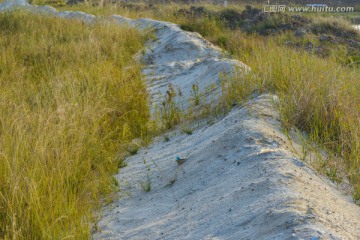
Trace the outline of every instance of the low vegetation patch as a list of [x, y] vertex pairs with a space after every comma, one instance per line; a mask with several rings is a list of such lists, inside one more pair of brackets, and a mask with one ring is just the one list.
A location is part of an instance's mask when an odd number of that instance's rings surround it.
[[133, 61], [133, 55], [142, 48], [145, 37], [135, 30], [124, 27], [97, 24], [90, 26], [77, 21], [32, 15], [20, 12], [0, 14], [0, 160], [0, 239], [90, 239], [91, 223], [96, 220], [95, 210], [104, 202], [112, 200], [112, 194], [119, 184], [111, 177], [123, 164], [119, 155], [127, 151], [125, 147], [132, 139], [147, 136], [149, 114], [146, 88], [141, 78], [140, 66]]

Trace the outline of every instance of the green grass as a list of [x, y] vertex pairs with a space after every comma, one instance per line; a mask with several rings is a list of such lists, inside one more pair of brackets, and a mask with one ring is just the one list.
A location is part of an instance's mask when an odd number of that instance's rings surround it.
[[91, 223], [97, 220], [96, 211], [101, 204], [111, 200], [117, 185], [111, 176], [118, 170], [120, 154], [127, 152], [123, 145], [135, 138], [148, 136], [147, 124], [149, 119], [148, 97], [138, 64], [134, 62], [133, 57], [143, 46], [145, 37], [135, 30], [111, 25], [95, 25], [89, 26], [77, 21], [38, 16], [17, 12], [0, 14], [0, 168], [0, 239], [90, 239]]

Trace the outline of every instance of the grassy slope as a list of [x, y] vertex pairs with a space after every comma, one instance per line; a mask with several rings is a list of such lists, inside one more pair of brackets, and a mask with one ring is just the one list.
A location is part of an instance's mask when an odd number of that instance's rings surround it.
[[140, 66], [135, 63], [132, 56], [142, 48], [145, 38], [135, 30], [108, 25], [87, 26], [80, 22], [33, 15], [18, 12], [0, 14], [0, 195], [0, 239], [89, 239], [91, 221], [95, 219], [94, 210], [100, 206], [100, 200], [111, 200], [111, 195], [119, 184], [111, 177], [121, 163], [119, 154], [125, 151], [122, 144], [147, 134], [147, 123], [149, 115], [146, 90], [140, 75]]
[[[207, 39], [229, 51], [233, 56], [247, 64], [253, 69], [253, 74], [243, 81], [239, 80], [231, 80], [227, 83], [232, 85], [232, 91], [227, 92], [227, 102], [240, 101], [254, 92], [270, 91], [279, 95], [282, 101], [280, 109], [284, 126], [288, 129], [294, 126], [309, 133], [309, 138], [320, 146], [329, 149], [331, 154], [325, 159], [311, 160], [316, 167], [335, 181], [340, 181], [340, 171], [345, 169], [346, 174], [355, 187], [354, 198], [360, 200], [360, 131], [359, 127], [360, 115], [360, 68], [355, 66], [351, 67], [343, 64], [347, 62], [344, 48], [332, 46], [330, 57], [323, 58], [308, 53], [303, 50], [285, 47], [284, 44], [287, 40], [297, 44], [305, 44], [308, 40], [318, 44], [317, 36], [309, 34], [305, 39], [295, 38], [291, 32], [267, 37], [263, 37], [255, 35], [247, 35], [238, 30], [229, 30], [222, 22], [212, 17], [187, 17], [175, 13], [181, 8], [190, 8], [175, 4], [165, 5], [130, 4], [125, 6], [108, 6], [104, 8], [97, 8], [78, 5], [71, 9], [82, 9], [88, 12], [107, 15], [115, 13], [133, 18], [146, 17], [174, 22], [180, 24], [186, 28], [200, 33]], [[334, 19], [314, 19], [319, 22], [317, 28], [335, 24], [339, 25], [341, 29], [351, 29], [344, 21], [333, 23]], [[218, 11], [223, 8], [210, 5], [205, 6], [212, 11]], [[244, 9], [241, 5], [234, 9]]]

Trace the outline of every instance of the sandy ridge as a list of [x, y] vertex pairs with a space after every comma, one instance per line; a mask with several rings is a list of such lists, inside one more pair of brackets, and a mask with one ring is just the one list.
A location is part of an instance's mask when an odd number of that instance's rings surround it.
[[172, 23], [147, 19], [141, 19], [133, 20], [117, 15], [112, 16], [119, 24], [127, 24], [142, 29], [150, 28], [154, 30], [157, 38], [153, 43], [149, 45], [142, 59], [146, 65], [143, 71], [147, 77], [148, 89], [151, 95], [151, 100], [153, 105], [153, 109], [163, 101], [170, 84], [179, 92], [176, 97], [175, 101], [185, 110], [189, 105], [189, 100], [193, 84], [198, 85], [200, 93], [204, 94], [208, 102], [216, 100], [220, 93], [220, 83], [222, 75], [236, 75], [244, 73], [251, 68], [236, 60], [227, 58], [225, 53], [219, 48], [204, 39], [197, 33], [183, 31], [178, 25]]
[[[94, 239], [360, 239], [360, 208], [351, 202], [351, 198], [340, 193], [330, 181], [319, 176], [306, 164], [304, 164], [292, 150], [301, 147], [295, 142], [290, 143], [282, 131], [276, 112], [273, 106], [274, 96], [264, 95], [254, 99], [241, 108], [233, 109], [230, 114], [213, 125], [199, 128], [190, 136], [175, 130], [167, 134], [171, 140], [167, 142], [160, 136], [153, 144], [127, 160], [128, 164], [117, 177], [121, 185], [122, 197], [110, 208], [106, 210], [99, 224], [101, 231], [94, 235]], [[181, 169], [174, 160], [177, 155], [189, 157]], [[150, 192], [144, 192], [140, 185], [149, 177], [152, 188]], [[169, 184], [176, 174], [176, 182]]]

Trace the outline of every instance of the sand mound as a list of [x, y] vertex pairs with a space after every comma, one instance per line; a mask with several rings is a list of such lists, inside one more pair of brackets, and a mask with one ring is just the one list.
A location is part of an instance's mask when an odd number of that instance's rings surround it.
[[[104, 217], [99, 224], [101, 231], [94, 235], [94, 239], [360, 239], [360, 209], [348, 198], [340, 193], [331, 182], [320, 177], [293, 153], [293, 149], [300, 147], [296, 142], [290, 143], [286, 136], [282, 133], [276, 112], [273, 107], [274, 96], [264, 95], [254, 99], [241, 108], [234, 108], [229, 115], [212, 125], [199, 128], [189, 135], [176, 131], [168, 133], [170, 141], [166, 142], [163, 137], [159, 137], [152, 145], [127, 160], [128, 165], [117, 177], [121, 185], [121, 197], [113, 207], [105, 211]], [[175, 161], [175, 156], [186, 156], [187, 160], [179, 167]], [[147, 192], [140, 186], [147, 182], [151, 183], [151, 190]]]

